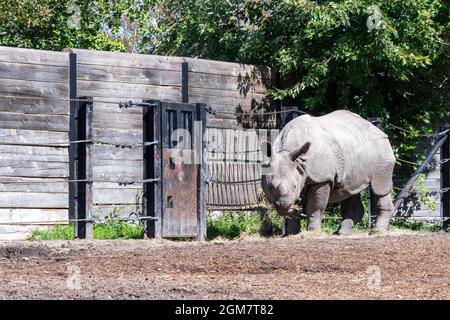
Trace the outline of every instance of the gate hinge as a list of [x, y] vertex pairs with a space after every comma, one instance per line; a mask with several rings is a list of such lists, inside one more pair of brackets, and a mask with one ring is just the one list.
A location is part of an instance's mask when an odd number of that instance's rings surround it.
[[206, 112], [214, 115], [216, 114], [216, 110], [215, 110], [210, 106], [206, 106], [205, 109]]
[[158, 104], [152, 103], [147, 103], [139, 102], [141, 103], [136, 103], [132, 101], [125, 101], [119, 103], [119, 108], [130, 108], [134, 106], [141, 107], [156, 107], [157, 105]]

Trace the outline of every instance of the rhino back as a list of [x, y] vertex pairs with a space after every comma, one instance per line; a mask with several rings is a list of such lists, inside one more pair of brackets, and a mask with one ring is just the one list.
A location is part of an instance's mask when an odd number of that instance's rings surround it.
[[372, 179], [379, 168], [395, 161], [392, 149], [387, 136], [375, 126], [358, 115], [346, 110], [339, 110], [320, 117], [313, 117], [312, 121], [317, 122], [323, 130], [329, 134], [338, 145], [342, 152], [343, 162], [343, 167], [342, 178], [343, 188], [353, 191], [365, 188]]

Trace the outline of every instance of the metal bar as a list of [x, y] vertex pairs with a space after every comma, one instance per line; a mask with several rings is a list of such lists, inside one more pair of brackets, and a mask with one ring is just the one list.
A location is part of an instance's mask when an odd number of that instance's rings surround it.
[[442, 135], [436, 139], [436, 143], [434, 145], [423, 163], [410, 178], [403, 188], [404, 190], [401, 191], [394, 202], [394, 216], [398, 216], [398, 209], [403, 202], [405, 198], [409, 196], [410, 192], [413, 188], [416, 181], [421, 173], [425, 172], [428, 168], [428, 164], [432, 159], [437, 152], [449, 138], [448, 134]]
[[[448, 192], [450, 185], [450, 161], [446, 161], [441, 163], [440, 170], [441, 168], [441, 214], [442, 218], [447, 219], [443, 222], [443, 226], [446, 230], [449, 226], [449, 222], [448, 218], [450, 218], [450, 192]], [[450, 158], [450, 133], [447, 133], [445, 142], [442, 144], [441, 151], [441, 161]]]
[[[69, 120], [70, 118], [69, 139], [70, 141], [74, 141], [78, 140], [78, 102], [72, 99], [77, 99], [77, 57], [75, 53], [69, 53], [69, 81], [70, 113]], [[77, 144], [69, 144], [69, 180], [77, 180], [78, 178], [76, 167], [77, 167], [78, 149]], [[71, 183], [69, 186], [69, 219], [76, 219], [76, 212], [78, 209], [78, 197], [76, 185]], [[77, 237], [77, 228], [75, 228], [75, 237]]]
[[159, 182], [161, 180], [158, 178], [153, 178], [149, 179], [139, 180], [128, 181], [124, 181], [118, 182], [120, 186], [121, 185], [124, 186], [136, 184], [142, 183], [143, 184]]
[[189, 101], [189, 83], [188, 74], [189, 76], [188, 68], [188, 64], [187, 62], [183, 62], [181, 66], [182, 66], [182, 102], [184, 103], [188, 103]]
[[[80, 239], [93, 239], [93, 224], [88, 222], [93, 216], [93, 200], [92, 181], [93, 177], [92, 156], [92, 143], [85, 143], [83, 144], [77, 144], [78, 152], [78, 179], [87, 181], [75, 183], [78, 190], [78, 209], [76, 215], [77, 219], [85, 219], [88, 221], [82, 221], [76, 222], [77, 236]], [[87, 140], [92, 140], [93, 112], [93, 102], [83, 102], [79, 103], [78, 118], [78, 141]]]
[[[207, 200], [206, 171], [205, 152], [206, 144], [205, 146], [206, 120], [206, 104], [196, 103], [196, 119], [200, 126], [194, 126], [194, 146], [199, 158], [198, 164], [197, 185], [197, 240], [202, 241], [206, 240], [207, 236], [207, 225], [206, 221], [207, 209]], [[187, 62], [186, 64], [186, 70], [187, 68]]]
[[131, 101], [127, 101], [119, 102], [118, 104], [120, 109], [124, 108], [139, 107], [157, 107], [158, 105], [157, 103], [151, 102], [145, 102], [137, 103], [130, 100]]
[[89, 222], [94, 223], [92, 222], [111, 221], [138, 221], [153, 220], [156, 218], [152, 217], [137, 217], [135, 218], [94, 218], [74, 219], [62, 220], [40, 221], [33, 221], [1, 222], [0, 225], [39, 225], [62, 224], [80, 222]]
[[[156, 182], [155, 179], [162, 180], [161, 167], [161, 144], [152, 143], [161, 138], [161, 101], [144, 101], [144, 103], [153, 104], [157, 107], [143, 109], [143, 145], [149, 144], [150, 148], [143, 148], [143, 179], [149, 181]], [[145, 221], [145, 235], [149, 238], [160, 238], [162, 234], [161, 231], [161, 219], [162, 183], [144, 183], [143, 187], [144, 191], [143, 202], [143, 214], [151, 220]]]

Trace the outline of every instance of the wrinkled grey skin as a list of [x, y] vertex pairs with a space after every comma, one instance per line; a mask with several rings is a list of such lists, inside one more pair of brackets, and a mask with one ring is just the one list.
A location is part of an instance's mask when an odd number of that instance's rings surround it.
[[395, 158], [388, 137], [379, 129], [358, 115], [343, 109], [320, 117], [305, 115], [296, 118], [288, 123], [281, 131], [272, 148], [272, 158], [264, 170], [270, 170], [271, 174], [263, 175], [262, 186], [268, 201], [273, 204], [281, 215], [292, 216], [295, 212], [291, 207], [299, 197], [306, 197], [306, 213], [308, 217], [308, 230], [320, 230], [323, 213], [328, 203], [341, 202], [343, 218], [338, 234], [349, 235], [353, 226], [361, 220], [364, 214], [360, 193], [370, 185], [372, 194], [375, 199], [377, 217], [374, 232], [387, 230], [393, 211], [393, 204], [390, 194]]

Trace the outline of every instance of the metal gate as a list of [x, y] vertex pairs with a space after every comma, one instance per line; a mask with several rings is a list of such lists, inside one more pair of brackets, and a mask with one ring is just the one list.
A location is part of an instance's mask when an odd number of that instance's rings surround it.
[[194, 237], [198, 239], [204, 239], [206, 235], [206, 206], [204, 194], [205, 190], [204, 154], [204, 142], [203, 138], [206, 125], [206, 116], [205, 105], [199, 104], [180, 103], [153, 100], [144, 102], [148, 107], [144, 109], [144, 144], [158, 141], [160, 142], [144, 149], [144, 180], [155, 181], [155, 183], [144, 183], [144, 215], [155, 219], [146, 220], [146, 233], [148, 237]]

